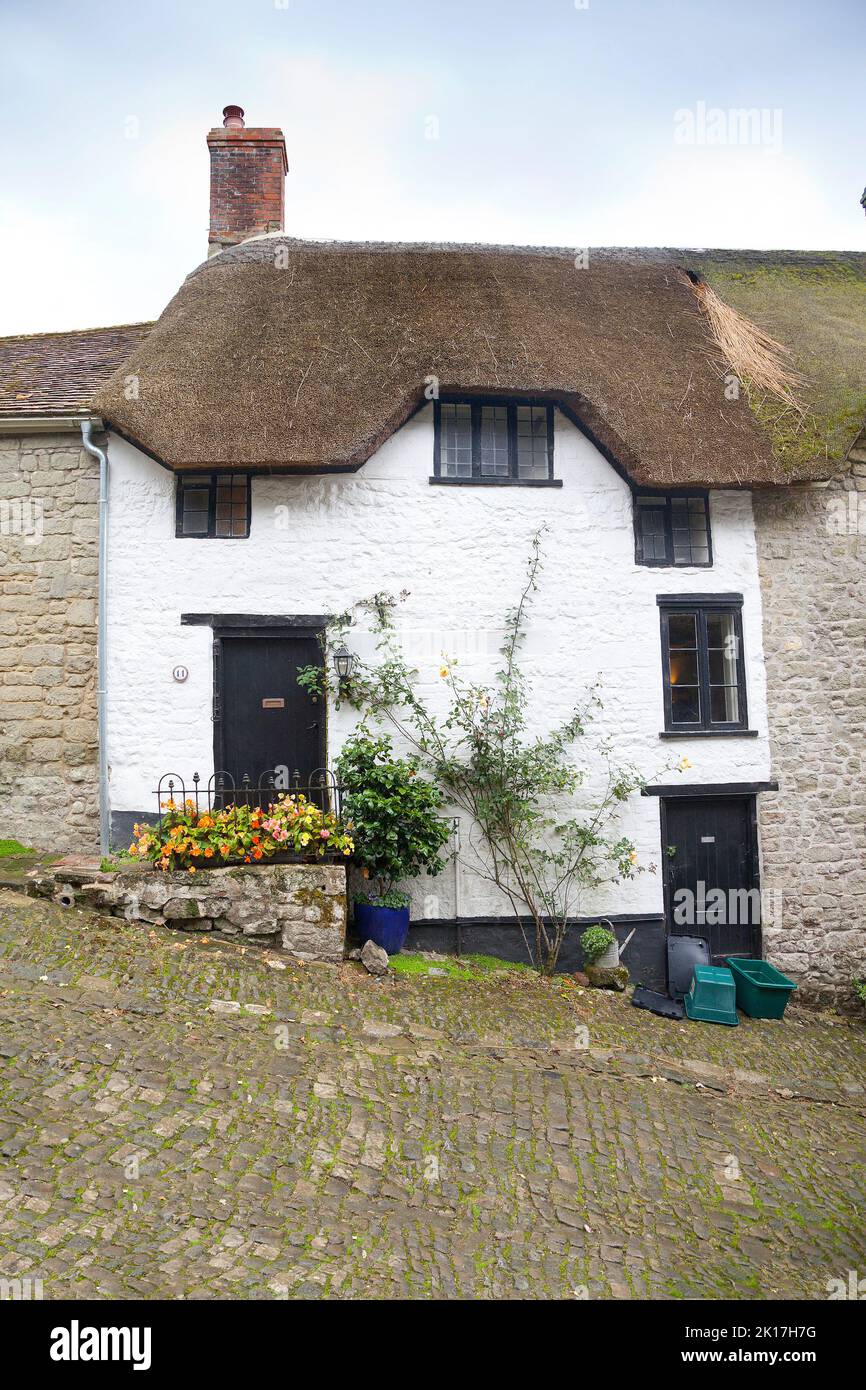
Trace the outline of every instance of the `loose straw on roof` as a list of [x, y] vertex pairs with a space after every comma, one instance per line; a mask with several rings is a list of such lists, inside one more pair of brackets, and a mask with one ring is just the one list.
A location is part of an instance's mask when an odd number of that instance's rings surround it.
[[713, 335], [730, 366], [748, 391], [753, 387], [768, 392], [802, 414], [804, 409], [795, 393], [804, 383], [804, 378], [784, 360], [790, 357], [790, 350], [722, 300], [706, 282], [702, 280], [694, 284], [695, 294], [709, 322]]

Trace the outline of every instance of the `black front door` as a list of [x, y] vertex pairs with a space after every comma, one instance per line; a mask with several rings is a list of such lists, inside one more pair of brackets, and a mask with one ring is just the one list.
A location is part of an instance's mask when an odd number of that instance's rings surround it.
[[677, 934], [707, 937], [715, 964], [730, 953], [750, 957], [760, 954], [760, 900], [757, 869], [757, 845], [754, 799], [750, 797], [722, 797], [714, 798], [671, 798], [663, 803], [662, 846], [665, 865], [668, 931]]
[[321, 665], [322, 653], [316, 636], [265, 632], [260, 634], [224, 635], [217, 638], [217, 727], [215, 737], [215, 759], [217, 770], [229, 773], [238, 788], [246, 775], [255, 788], [262, 777], [275, 768], [285, 768], [292, 780], [297, 772], [305, 789], [311, 774], [324, 765], [324, 702], [316, 703], [296, 679], [299, 666]]

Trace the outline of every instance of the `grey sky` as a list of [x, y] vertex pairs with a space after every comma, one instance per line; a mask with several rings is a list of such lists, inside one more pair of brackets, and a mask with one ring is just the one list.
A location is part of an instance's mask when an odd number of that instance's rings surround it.
[[[862, 76], [866, 45], [866, 4], [859, 0], [591, 0], [583, 10], [572, 0], [438, 0], [424, 5], [388, 0], [129, 0], [0, 0], [0, 265], [0, 334], [154, 318], [206, 250], [208, 169], [205, 135], [229, 101], [245, 106], [248, 125], [282, 125], [288, 145], [287, 231], [310, 237], [488, 241], [567, 245], [678, 245], [866, 249], [866, 219], [857, 202], [866, 180]], [[765, 114], [745, 133], [728, 111], [755, 107]]]

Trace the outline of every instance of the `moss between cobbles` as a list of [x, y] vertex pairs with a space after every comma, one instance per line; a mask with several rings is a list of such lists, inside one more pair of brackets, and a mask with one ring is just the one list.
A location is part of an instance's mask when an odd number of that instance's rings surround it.
[[[589, 1029], [589, 1047], [703, 1060], [783, 1079], [822, 1078], [836, 1083], [861, 1081], [866, 1068], [866, 1029], [861, 1020], [830, 1019], [790, 1007], [784, 1021], [742, 1020], [736, 1031], [659, 1019], [629, 1006], [627, 998], [579, 989], [568, 976], [549, 981], [491, 959], [471, 962], [473, 974], [469, 980], [450, 972], [466, 970], [469, 957], [429, 963], [450, 973], [431, 977], [412, 968], [383, 981], [374, 980], [356, 966], [305, 967], [281, 957], [285, 969], [272, 972], [260, 947], [190, 935], [179, 941], [176, 931], [128, 924], [0, 893], [0, 961], [27, 960], [34, 974], [74, 987], [79, 974], [107, 979], [121, 992], [142, 993], [156, 1007], [169, 998], [183, 997], [191, 1005], [222, 998], [271, 1006], [276, 1020], [289, 1019], [291, 1028], [307, 1033], [313, 1026], [332, 1027], [339, 1018], [339, 1036], [346, 1037], [366, 1018], [396, 1023], [411, 1036], [416, 1027], [463, 1041], [504, 1046], [525, 1045], [527, 1040], [568, 1053], [574, 1050], [576, 1025]], [[325, 1018], [303, 1026], [294, 1022], [305, 1010], [324, 1013]], [[412, 962], [411, 954], [393, 960]]]
[[389, 964], [398, 976], [427, 976], [432, 980], [447, 978], [458, 980], [478, 980], [495, 973], [510, 971], [532, 972], [530, 967], [481, 954], [454, 956], [432, 955], [425, 953], [402, 952], [389, 958]]
[[26, 847], [17, 840], [13, 839], [0, 839], [0, 858], [6, 858], [11, 856], [32, 855], [38, 852], [32, 848]]

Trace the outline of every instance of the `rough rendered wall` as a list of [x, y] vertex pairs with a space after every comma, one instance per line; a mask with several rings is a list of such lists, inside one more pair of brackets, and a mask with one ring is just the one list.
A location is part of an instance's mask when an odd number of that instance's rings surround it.
[[[544, 732], [566, 716], [601, 672], [603, 705], [579, 754], [589, 760], [602, 738], [611, 737], [620, 759], [637, 764], [651, 780], [697, 784], [764, 781], [769, 775], [757, 558], [750, 495], [740, 490], [712, 493], [713, 568], [656, 569], [635, 564], [631, 495], [627, 485], [571, 422], [556, 417], [555, 466], [560, 488], [433, 486], [433, 406], [428, 406], [392, 436], [356, 474], [253, 477], [250, 537], [245, 540], [175, 538], [175, 479], [126, 441], [110, 435], [108, 745], [113, 813], [153, 814], [155, 788], [161, 772], [208, 777], [213, 769], [213, 636], [210, 627], [181, 623], [183, 613], [333, 614], [380, 590], [411, 593], [394, 618], [406, 657], [418, 668], [420, 693], [441, 711], [444, 701], [443, 654], [459, 661], [463, 679], [485, 681], [499, 668], [503, 615], [519, 595], [532, 536], [545, 524], [544, 567], [522, 657], [534, 687], [527, 718], [533, 731]], [[749, 721], [756, 737], [659, 739], [664, 725], [658, 594], [742, 592]], [[509, 904], [471, 869], [474, 838], [465, 819], [461, 832], [461, 870], [416, 880], [415, 916], [437, 918], [507, 914]], [[581, 912], [662, 913], [662, 873], [648, 873], [584, 898]], [[642, 866], [661, 863], [659, 798], [634, 796], [623, 810], [622, 831], [634, 839]], [[357, 718], [347, 705], [328, 714], [329, 755], [335, 757]], [[369, 659], [375, 642], [361, 623], [352, 633], [351, 648]], [[691, 766], [682, 776], [669, 769], [685, 755]], [[178, 663], [189, 671], [182, 684], [171, 677]]]
[[89, 847], [98, 843], [98, 805], [96, 683], [98, 467], [74, 435], [0, 437], [0, 836], [57, 849]]
[[866, 976], [866, 583], [866, 454], [858, 454], [848, 478], [827, 488], [797, 488], [753, 494], [762, 590], [771, 747], [780, 792], [760, 798], [763, 883], [782, 903], [772, 926], [764, 926], [767, 956], [797, 980], [814, 999], [845, 1003], [853, 975]]

